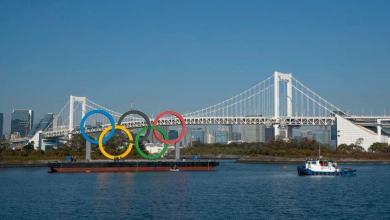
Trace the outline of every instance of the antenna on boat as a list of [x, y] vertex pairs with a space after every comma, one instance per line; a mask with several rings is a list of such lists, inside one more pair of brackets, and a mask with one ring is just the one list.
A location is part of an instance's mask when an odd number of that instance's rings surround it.
[[319, 159], [321, 159], [321, 147], [320, 143], [318, 143], [319, 153]]

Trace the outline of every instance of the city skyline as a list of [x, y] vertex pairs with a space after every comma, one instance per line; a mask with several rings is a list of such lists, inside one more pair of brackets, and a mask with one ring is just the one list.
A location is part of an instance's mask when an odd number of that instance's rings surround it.
[[22, 136], [20, 137], [25, 137], [29, 136], [30, 133], [33, 128], [34, 124], [34, 111], [30, 109], [16, 109], [12, 111], [11, 122], [11, 134], [16, 134]]
[[[108, 8], [103, 2], [76, 2], [69, 5], [61, 2], [21, 4], [13, 1], [1, 1], [0, 13], [4, 21], [0, 26], [8, 35], [0, 35], [0, 74], [5, 83], [0, 87], [0, 112], [4, 112], [4, 130], [8, 133], [12, 109], [26, 108], [34, 110], [38, 120], [48, 112], [58, 112], [70, 95], [86, 96], [122, 113], [132, 107], [143, 110], [151, 115], [163, 109], [171, 108], [183, 112], [191, 111], [225, 99], [262, 80], [276, 70], [292, 73], [319, 94], [343, 110], [357, 113], [382, 115], [390, 110], [387, 87], [390, 82], [388, 71], [390, 29], [386, 22], [390, 17], [386, 10], [389, 3], [383, 0], [374, 5], [367, 2], [333, 2], [337, 7], [331, 8], [327, 5], [307, 3], [300, 5], [286, 1], [283, 7], [273, 3], [255, 2], [250, 5], [237, 5], [227, 0], [224, 4], [212, 3], [206, 7], [202, 3], [182, 3], [178, 2], [149, 4], [140, 2], [132, 3], [125, 2], [112, 4]], [[136, 83], [145, 80], [148, 84]]]

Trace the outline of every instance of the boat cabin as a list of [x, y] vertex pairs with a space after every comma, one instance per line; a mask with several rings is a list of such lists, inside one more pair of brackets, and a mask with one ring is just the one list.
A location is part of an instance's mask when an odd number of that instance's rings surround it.
[[313, 171], [324, 172], [333, 172], [338, 171], [338, 166], [336, 162], [330, 160], [326, 160], [320, 159], [322, 160], [306, 160], [305, 164], [305, 168]]

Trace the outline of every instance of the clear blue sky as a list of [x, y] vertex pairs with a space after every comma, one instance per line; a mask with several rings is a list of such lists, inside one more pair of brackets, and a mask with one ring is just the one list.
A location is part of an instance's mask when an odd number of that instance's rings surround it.
[[136, 107], [149, 113], [156, 113], [168, 107], [185, 112], [209, 105], [233, 95], [266, 78], [275, 70], [293, 73], [295, 77], [333, 103], [345, 110], [359, 112], [383, 114], [385, 107], [390, 114], [390, 1], [226, 1], [165, 1], [8, 1], [0, 0], [0, 112], [7, 114], [5, 128], [9, 131], [9, 117], [13, 108], [30, 108], [36, 111], [36, 122], [44, 112], [56, 112], [64, 105], [70, 94], [87, 97], [103, 105], [119, 111], [125, 111], [132, 102]]

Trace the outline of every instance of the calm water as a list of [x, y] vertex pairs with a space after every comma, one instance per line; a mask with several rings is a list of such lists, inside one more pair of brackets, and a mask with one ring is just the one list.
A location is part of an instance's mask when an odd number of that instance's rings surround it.
[[296, 175], [296, 165], [239, 164], [227, 161], [222, 163], [215, 172], [176, 172], [154, 173], [58, 174], [48, 174], [46, 168], [28, 168], [0, 169], [0, 219], [85, 219], [89, 218], [100, 219], [227, 219], [306, 219], [311, 218], [320, 219], [390, 219], [390, 165], [352, 165], [359, 171], [356, 177], [300, 177]]

